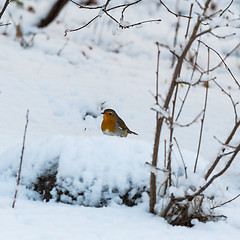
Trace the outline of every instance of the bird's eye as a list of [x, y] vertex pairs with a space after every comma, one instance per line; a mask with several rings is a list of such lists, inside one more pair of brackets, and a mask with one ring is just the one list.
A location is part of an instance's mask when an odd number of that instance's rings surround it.
[[109, 115], [112, 115], [112, 112], [110, 112]]

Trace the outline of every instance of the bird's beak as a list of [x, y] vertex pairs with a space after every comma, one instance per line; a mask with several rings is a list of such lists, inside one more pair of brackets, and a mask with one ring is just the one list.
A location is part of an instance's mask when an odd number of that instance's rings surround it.
[[104, 112], [103, 112], [100, 114], [104, 114]]

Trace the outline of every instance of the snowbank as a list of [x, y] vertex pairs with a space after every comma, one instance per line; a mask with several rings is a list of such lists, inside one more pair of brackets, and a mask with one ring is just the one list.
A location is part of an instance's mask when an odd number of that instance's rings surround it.
[[[151, 145], [147, 143], [130, 139], [125, 139], [105, 136], [99, 137], [67, 137], [59, 136], [40, 140], [32, 144], [27, 144], [24, 155], [21, 179], [21, 184], [26, 186], [25, 196], [37, 199], [53, 200], [62, 202], [87, 206], [100, 206], [107, 205], [112, 201], [121, 204], [134, 205], [141, 200], [142, 193], [148, 191], [149, 176], [149, 172], [144, 163], [151, 157]], [[8, 182], [14, 183], [20, 159], [21, 148], [20, 146], [3, 153], [0, 157], [0, 177], [1, 185]], [[33, 193], [29, 195], [29, 190]]]

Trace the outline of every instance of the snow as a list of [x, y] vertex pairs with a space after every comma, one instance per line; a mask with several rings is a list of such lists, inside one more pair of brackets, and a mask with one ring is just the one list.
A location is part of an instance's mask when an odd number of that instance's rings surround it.
[[[172, 227], [160, 217], [148, 214], [148, 188], [150, 171], [155, 171], [144, 163], [151, 162], [155, 125], [155, 111], [150, 110], [153, 106], [158, 109], [151, 93], [155, 93], [155, 78], [157, 51], [155, 42], [158, 41], [172, 46], [177, 18], [161, 7], [156, 7], [155, 1], [142, 1], [136, 9], [129, 7], [125, 12], [124, 23], [132, 24], [144, 20], [162, 18], [160, 23], [145, 24], [140, 27], [122, 30], [101, 11], [91, 11], [80, 9], [69, 2], [56, 20], [48, 28], [38, 29], [35, 25], [45, 14], [54, 1], [48, 1], [24, 0], [24, 8], [19, 8], [12, 2], [0, 22], [12, 22], [10, 26], [0, 28], [0, 148], [0, 213], [1, 239], [13, 240], [18, 239], [105, 239], [201, 239], [238, 239], [240, 231], [239, 217], [240, 211], [240, 198], [216, 210], [216, 214], [228, 216], [227, 220], [202, 224], [194, 220], [195, 226], [190, 229], [183, 227]], [[193, 174], [200, 126], [200, 120], [193, 123], [190, 128], [173, 127], [187, 168], [188, 179], [185, 178], [184, 168], [179, 152], [174, 148], [172, 170], [175, 177], [170, 191], [180, 198], [185, 193], [193, 194], [191, 186], [200, 187], [205, 183], [204, 172], [210, 166], [222, 146], [214, 137], [224, 142], [231, 129], [234, 119], [233, 109], [230, 99], [211, 81], [202, 143], [198, 165], [197, 174]], [[216, 181], [206, 190], [206, 194], [216, 197], [212, 205], [227, 201], [239, 194], [239, 156], [224, 176]], [[131, 129], [139, 134], [121, 138], [103, 135], [100, 128], [102, 118], [101, 111], [106, 108], [113, 108]], [[200, 86], [192, 88], [178, 124], [190, 123], [203, 109], [205, 88]], [[49, 202], [41, 201], [41, 197], [32, 187], [41, 175], [57, 165], [56, 185], [51, 192], [53, 198]], [[172, 58], [168, 50], [161, 47], [159, 81], [159, 92], [164, 99], [168, 89], [172, 74], [171, 64]], [[239, 29], [236, 29], [236, 36], [216, 41], [212, 35], [203, 40], [224, 56], [239, 43]], [[11, 208], [16, 185], [16, 175], [21, 155], [22, 141], [27, 108], [30, 112], [20, 185], [15, 209]], [[239, 90], [223, 65], [216, 74], [218, 82], [232, 94], [234, 101], [239, 101], [240, 95]], [[136, 206], [132, 207], [124, 206], [121, 197], [131, 188], [130, 195], [134, 196], [136, 189], [145, 189]], [[21, 24], [25, 40], [29, 42], [34, 32], [33, 46], [23, 49], [15, 36], [15, 26], [13, 22]], [[238, 80], [240, 62], [238, 55], [239, 51], [232, 55], [226, 61]], [[69, 33], [64, 38], [64, 31], [81, 26], [97, 15], [101, 16], [88, 27], [80, 31]], [[159, 168], [163, 168], [163, 147], [164, 139], [168, 140], [168, 129], [164, 128], [160, 147]], [[187, 19], [181, 19], [178, 43], [184, 44]], [[206, 58], [207, 50], [203, 45], [199, 56], [201, 67], [206, 67]], [[185, 82], [191, 82], [189, 73], [191, 69], [184, 67], [180, 78]], [[227, 12], [225, 16], [238, 17], [237, 7], [240, 1], [234, 1], [233, 14]], [[184, 14], [188, 14], [190, 4], [194, 1], [185, 1], [185, 6], [178, 6]], [[222, 61], [215, 54], [211, 53], [212, 68]], [[107, 202], [102, 208], [96, 208], [101, 201], [103, 189], [106, 189], [105, 195]], [[74, 198], [63, 194], [57, 203], [59, 190], [72, 192]], [[174, 1], [167, 1], [168, 7], [173, 10], [177, 7]], [[179, 97], [183, 99], [187, 86], [180, 88]], [[159, 182], [167, 174], [157, 170]], [[218, 8], [223, 10], [226, 6], [225, 1], [219, 2]], [[115, 9], [113, 15], [119, 19], [121, 14]], [[239, 144], [239, 130], [233, 142]], [[28, 12], [28, 6], [33, 6], [36, 13]], [[224, 34], [230, 33], [229, 28], [224, 28]], [[220, 162], [218, 171], [224, 166], [224, 162]], [[197, 12], [197, 5], [194, 5], [193, 14]], [[196, 74], [192, 82], [198, 80]], [[219, 19], [212, 24], [219, 24]], [[181, 50], [177, 44], [176, 51]], [[84, 198], [77, 195], [81, 192]], [[223, 34], [218, 29], [216, 33]]]

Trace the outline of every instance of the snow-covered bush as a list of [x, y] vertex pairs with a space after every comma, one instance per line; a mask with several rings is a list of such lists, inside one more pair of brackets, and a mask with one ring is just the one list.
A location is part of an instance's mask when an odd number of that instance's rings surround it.
[[[21, 180], [21, 184], [27, 187], [26, 196], [29, 195], [29, 190], [32, 192], [31, 197], [48, 201], [51, 200], [72, 204], [98, 207], [107, 205], [113, 202], [120, 204], [125, 204], [129, 206], [133, 206], [142, 201], [142, 195], [144, 195], [149, 191], [148, 182], [148, 172], [145, 166], [145, 161], [150, 155], [151, 146], [144, 142], [127, 140], [115, 137], [111, 138], [105, 136], [101, 137], [55, 137], [51, 139], [46, 139], [27, 145], [24, 155]], [[11, 181], [15, 179], [20, 157], [20, 148], [16, 148], [4, 153], [0, 157], [0, 182], [6, 182]]]

